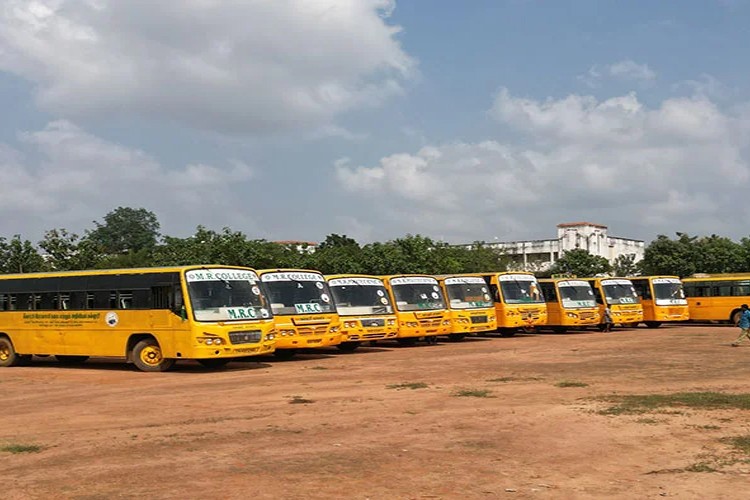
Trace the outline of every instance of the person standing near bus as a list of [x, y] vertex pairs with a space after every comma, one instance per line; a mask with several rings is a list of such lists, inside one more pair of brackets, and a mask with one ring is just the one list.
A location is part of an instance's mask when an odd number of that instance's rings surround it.
[[606, 333], [611, 332], [613, 325], [613, 319], [611, 311], [609, 305], [606, 305], [604, 310], [603, 317], [603, 329], [602, 331]]
[[742, 341], [746, 339], [750, 339], [750, 310], [747, 304], [742, 304], [738, 322], [735, 324], [742, 330], [739, 336], [731, 345], [736, 348]]

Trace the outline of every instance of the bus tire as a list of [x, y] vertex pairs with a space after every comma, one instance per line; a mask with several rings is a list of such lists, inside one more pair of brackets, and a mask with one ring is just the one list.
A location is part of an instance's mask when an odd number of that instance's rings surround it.
[[57, 361], [63, 364], [79, 364], [83, 363], [89, 359], [89, 356], [79, 355], [54, 355]]
[[448, 337], [449, 341], [454, 342], [458, 342], [464, 340], [466, 336], [466, 334], [462, 333], [452, 333], [454, 334], [449, 334]]
[[133, 362], [138, 369], [145, 372], [163, 372], [168, 370], [174, 366], [176, 360], [172, 359], [164, 358], [159, 344], [154, 338], [146, 338], [136, 343], [133, 349], [132, 354]]
[[0, 336], [0, 367], [4, 367], [21, 366], [27, 363], [31, 360], [31, 355], [20, 355], [15, 350], [12, 342], [8, 337]]
[[510, 328], [501, 328], [499, 330], [501, 337], [509, 338], [510, 337], [514, 337], [516, 334], [516, 329]]
[[653, 329], [658, 328], [660, 327], [662, 323], [661, 322], [653, 321], [646, 321], [645, 323], [647, 328]]
[[297, 350], [295, 349], [276, 349], [273, 354], [279, 360], [289, 360], [293, 358], [296, 354]]
[[343, 342], [337, 345], [338, 349], [343, 352], [350, 353], [354, 351], [360, 346], [361, 342], [357, 341], [346, 341], [348, 342]]
[[623, 323], [622, 326], [628, 328], [637, 328], [639, 324], [638, 322], [631, 322], [629, 323]]
[[230, 358], [210, 358], [208, 359], [199, 359], [197, 360], [199, 364], [208, 369], [217, 369], [226, 366], [230, 362]]
[[736, 325], [739, 323], [740, 318], [742, 311], [738, 309], [737, 309], [732, 312], [730, 316], [730, 320], [731, 324]]

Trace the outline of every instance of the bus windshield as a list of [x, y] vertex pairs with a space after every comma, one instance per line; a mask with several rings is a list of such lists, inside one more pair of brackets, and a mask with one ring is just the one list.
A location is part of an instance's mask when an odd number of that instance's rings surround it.
[[322, 275], [317, 273], [301, 272], [275, 272], [262, 275], [261, 279], [266, 287], [269, 296], [270, 304], [274, 315], [314, 314], [319, 313], [332, 313], [336, 311], [335, 307], [332, 301], [329, 288]]
[[509, 304], [532, 303], [543, 303], [544, 299], [537, 281], [533, 276], [527, 275], [500, 275], [498, 278], [505, 303]]
[[641, 302], [631, 282], [627, 280], [607, 280], [601, 282], [607, 304], [635, 304]]
[[383, 282], [377, 278], [341, 278], [331, 279], [329, 283], [338, 313], [342, 316], [388, 314], [393, 314], [393, 308], [388, 298]]
[[596, 302], [592, 290], [589, 284], [583, 281], [564, 281], [558, 283], [558, 291], [562, 304], [563, 308], [577, 308], [596, 307]]
[[482, 278], [478, 277], [457, 277], [453, 278], [446, 278], [445, 282], [449, 303], [450, 309], [464, 309], [487, 308], [493, 306], [493, 302], [486, 284]]
[[190, 301], [196, 321], [230, 321], [264, 319], [272, 317], [260, 286], [258, 276], [251, 271], [233, 269], [205, 268], [207, 269], [191, 270], [185, 273]]
[[444, 299], [439, 286], [437, 280], [425, 277], [404, 277], [400, 278], [392, 278], [391, 284], [397, 309], [401, 311], [429, 310], [444, 309], [445, 305]]
[[679, 280], [666, 278], [658, 278], [653, 280], [653, 284], [655, 303], [657, 305], [686, 305], [687, 301], [684, 294], [682, 284]]

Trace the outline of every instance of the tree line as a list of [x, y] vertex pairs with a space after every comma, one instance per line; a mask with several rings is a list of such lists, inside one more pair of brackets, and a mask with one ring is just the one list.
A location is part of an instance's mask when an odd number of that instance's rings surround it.
[[[157, 215], [143, 208], [117, 207], [80, 236], [62, 228], [48, 230], [36, 245], [17, 234], [9, 239], [0, 236], [0, 272], [5, 273], [204, 264], [242, 265], [257, 268], [301, 268], [316, 269], [326, 274], [351, 273], [383, 275], [402, 273], [449, 274], [519, 269], [519, 265], [512, 257], [480, 242], [465, 246], [454, 246], [419, 235], [408, 235], [393, 240], [362, 245], [346, 235], [331, 234], [312, 252], [300, 251], [297, 247], [249, 237], [243, 233], [226, 227], [218, 232], [198, 225], [194, 234], [185, 238], [161, 235]], [[622, 276], [641, 274], [689, 276], [695, 273], [716, 273], [747, 272], [750, 268], [750, 239], [744, 238], [739, 242], [715, 235], [699, 237], [677, 232], [675, 239], [660, 235], [646, 247], [644, 258], [637, 263], [631, 255], [620, 256], [611, 265], [605, 258], [593, 255], [582, 249], [567, 251], [552, 268], [535, 274], [540, 277], [563, 273], [585, 276], [608, 274]]]

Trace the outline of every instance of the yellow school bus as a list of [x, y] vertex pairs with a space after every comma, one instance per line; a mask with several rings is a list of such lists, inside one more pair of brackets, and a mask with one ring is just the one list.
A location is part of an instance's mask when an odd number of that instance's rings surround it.
[[657, 328], [664, 322], [686, 321], [690, 318], [687, 299], [686, 300], [681, 280], [675, 276], [644, 276], [640, 277], [629, 277], [642, 303], [644, 314], [644, 322], [648, 328]]
[[398, 334], [397, 318], [383, 281], [379, 278], [373, 276], [350, 274], [326, 275], [341, 322], [341, 342], [337, 348], [349, 352], [354, 351], [364, 341], [373, 341], [396, 338]]
[[468, 334], [475, 334], [481, 332], [494, 331], [497, 327], [494, 303], [489, 292], [489, 288], [482, 277], [471, 275], [437, 276], [447, 302], [451, 325], [451, 332], [448, 338], [455, 341], [462, 340]]
[[555, 278], [551, 279], [540, 279], [539, 283], [547, 304], [547, 324], [540, 328], [551, 328], [554, 332], [563, 333], [571, 328], [580, 328], [599, 324], [599, 313], [593, 290], [587, 281], [570, 278]]
[[737, 274], [697, 274], [692, 277], [682, 279], [685, 294], [689, 310], [689, 317], [691, 321], [713, 321], [730, 322], [734, 324], [738, 322], [742, 304], [750, 304], [750, 273], [739, 273]]
[[636, 326], [643, 321], [643, 307], [631, 281], [623, 278], [585, 278], [593, 289], [598, 306], [600, 319], [599, 329], [604, 329], [604, 308], [609, 307], [613, 323], [625, 326]]
[[547, 307], [537, 279], [532, 273], [524, 272], [500, 272], [479, 274], [489, 286], [496, 313], [497, 330], [503, 336], [513, 336], [520, 329], [531, 329], [547, 323]]
[[257, 271], [265, 288], [273, 312], [276, 329], [276, 349], [274, 353], [278, 358], [285, 359], [293, 357], [299, 348], [314, 348], [338, 345], [341, 341], [340, 322], [330, 290], [323, 275], [319, 271], [299, 269], [268, 269]]
[[395, 308], [398, 322], [398, 342], [407, 345], [413, 344], [422, 336], [429, 342], [434, 342], [438, 336], [450, 334], [451, 324], [442, 291], [436, 278], [426, 275], [393, 275], [382, 277]]
[[196, 360], [208, 367], [217, 367], [235, 358], [272, 353], [275, 345], [272, 314], [255, 271], [249, 268], [225, 266], [181, 266], [175, 267], [58, 272], [0, 275], [0, 366], [11, 366], [31, 361], [33, 355], [43, 356], [54, 355], [60, 362], [81, 363], [92, 357], [123, 357], [142, 371], [166, 371], [179, 359]]

